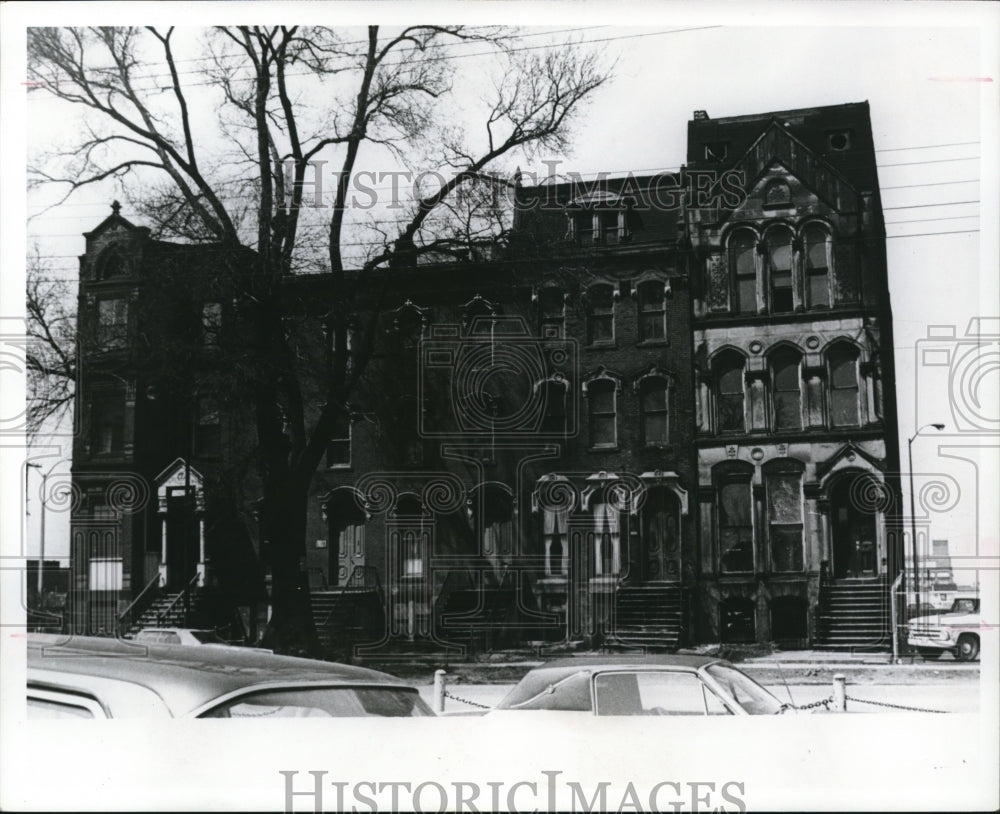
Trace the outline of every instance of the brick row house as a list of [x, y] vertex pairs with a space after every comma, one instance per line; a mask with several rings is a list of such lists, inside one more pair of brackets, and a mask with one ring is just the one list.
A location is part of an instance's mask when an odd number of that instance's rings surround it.
[[[363, 653], [400, 646], [501, 648], [536, 642], [669, 648], [701, 641], [839, 642], [833, 606], [860, 607], [901, 563], [894, 530], [897, 459], [891, 341], [882, 222], [866, 104], [713, 120], [698, 113], [689, 126], [689, 163], [677, 174], [516, 187], [512, 230], [485, 258], [392, 267], [369, 287], [349, 342], [372, 351], [312, 487], [302, 567], [309, 573], [315, 622], [328, 654], [349, 643]], [[224, 399], [240, 323], [218, 264], [252, 269], [253, 255], [221, 258], [213, 247], [164, 244], [122, 218], [117, 209], [87, 237], [80, 284], [80, 332], [101, 340], [83, 347], [74, 476], [79, 499], [72, 521], [75, 629], [107, 632], [187, 618], [252, 632], [267, 603], [251, 415]], [[301, 303], [302, 352], [320, 364], [337, 352], [326, 329], [323, 274], [289, 277], [287, 293]], [[846, 580], [863, 594], [837, 594]]]

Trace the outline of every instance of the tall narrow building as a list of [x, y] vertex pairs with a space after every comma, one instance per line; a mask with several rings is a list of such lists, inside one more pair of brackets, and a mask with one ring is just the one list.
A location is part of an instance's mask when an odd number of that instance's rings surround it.
[[686, 220], [694, 253], [692, 326], [697, 384], [698, 511], [700, 532], [699, 639], [739, 642], [768, 641], [836, 647], [885, 647], [889, 637], [887, 585], [902, 568], [902, 545], [898, 530], [898, 456], [891, 311], [888, 294], [884, 228], [868, 104], [862, 103], [715, 119], [698, 110], [688, 125], [688, 174], [690, 189], [708, 189], [725, 178], [740, 195], [691, 196]]

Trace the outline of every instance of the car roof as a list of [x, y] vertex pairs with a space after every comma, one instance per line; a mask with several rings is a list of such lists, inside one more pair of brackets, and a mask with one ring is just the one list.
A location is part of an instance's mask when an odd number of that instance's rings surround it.
[[[579, 657], [564, 658], [548, 662], [529, 671], [500, 703], [497, 708], [511, 708], [524, 703], [547, 691], [555, 685], [559, 685], [555, 690], [556, 694], [564, 695], [567, 708], [578, 708], [582, 701], [577, 695], [586, 692], [589, 701], [589, 690], [566, 680], [578, 674], [621, 670], [650, 671], [667, 669], [692, 672], [711, 664], [729, 664], [720, 658], [694, 655], [588, 655]], [[560, 707], [563, 702], [553, 698], [554, 707]]]
[[28, 634], [28, 684], [54, 686], [85, 692], [112, 679], [143, 687], [159, 695], [174, 716], [182, 716], [221, 696], [250, 687], [270, 685], [390, 685], [409, 687], [406, 683], [390, 675], [369, 669], [309, 659], [276, 655], [240, 648], [200, 648], [148, 643], [140, 644], [118, 639], [50, 634]]

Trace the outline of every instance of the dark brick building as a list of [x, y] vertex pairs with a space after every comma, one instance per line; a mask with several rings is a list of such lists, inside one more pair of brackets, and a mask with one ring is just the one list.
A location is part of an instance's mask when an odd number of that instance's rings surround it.
[[[315, 622], [329, 653], [351, 643], [371, 653], [397, 641], [496, 648], [535, 640], [669, 647], [692, 641], [761, 639], [806, 643], [831, 634], [818, 623], [840, 576], [878, 581], [899, 564], [890, 525], [896, 463], [893, 376], [882, 223], [866, 105], [690, 122], [688, 164], [679, 173], [516, 188], [513, 230], [484, 259], [394, 267], [365, 287], [348, 350], [371, 350], [345, 416], [312, 483], [303, 566], [309, 572]], [[258, 533], [253, 421], [239, 401], [225, 402], [242, 333], [226, 279], [253, 267], [253, 256], [221, 257], [216, 249], [159, 243], [116, 211], [91, 234], [81, 261], [80, 326], [84, 337], [74, 476], [80, 502], [74, 517], [72, 558], [77, 629], [104, 630], [189, 617], [250, 631], [265, 602], [267, 543]], [[336, 353], [326, 330], [323, 274], [289, 278], [302, 359], [322, 366]]]

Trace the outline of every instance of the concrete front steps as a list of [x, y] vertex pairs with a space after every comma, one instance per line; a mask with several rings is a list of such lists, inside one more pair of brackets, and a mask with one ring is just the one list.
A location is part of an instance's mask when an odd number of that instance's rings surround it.
[[818, 650], [861, 650], [878, 651], [891, 649], [890, 611], [888, 590], [884, 579], [866, 580], [840, 580], [824, 586], [820, 592], [817, 640], [814, 647]]
[[670, 585], [653, 585], [633, 586], [623, 585], [616, 592], [611, 634], [608, 638], [611, 644], [629, 648], [640, 647], [668, 651], [676, 650], [680, 641], [682, 618], [682, 600], [680, 587]]

